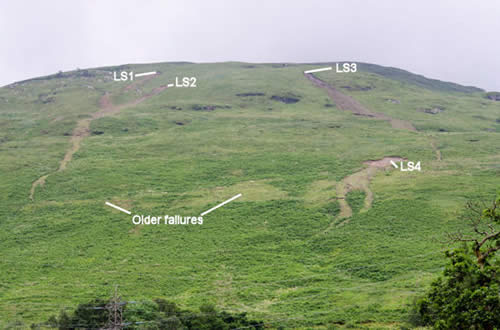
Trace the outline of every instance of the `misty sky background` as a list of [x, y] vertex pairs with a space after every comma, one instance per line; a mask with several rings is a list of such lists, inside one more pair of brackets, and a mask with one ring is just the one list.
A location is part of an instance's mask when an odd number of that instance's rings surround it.
[[481, 87], [487, 90], [500, 90], [500, 1], [434, 0], [407, 1], [395, 0], [345, 0], [341, 1], [327, 0], [255, 0], [251, 1], [225, 0], [102, 1], [94, 0], [23, 1], [0, 1], [0, 86], [24, 79], [73, 69], [132, 63], [179, 61], [208, 62], [235, 61], [262, 62], [327, 62], [347, 60], [373, 63], [401, 68], [433, 78]]

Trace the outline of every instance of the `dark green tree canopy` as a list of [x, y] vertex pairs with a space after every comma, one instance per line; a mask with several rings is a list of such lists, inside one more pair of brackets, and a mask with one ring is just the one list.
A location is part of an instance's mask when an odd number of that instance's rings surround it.
[[450, 235], [453, 241], [463, 242], [463, 247], [446, 253], [449, 262], [440, 278], [433, 282], [426, 296], [417, 302], [417, 319], [415, 323], [422, 325], [430, 325], [437, 329], [500, 329], [500, 265], [494, 254], [500, 249], [500, 231], [497, 227], [500, 223], [500, 195], [494, 202], [492, 206], [479, 211], [474, 205], [469, 203], [467, 209], [477, 216], [471, 220], [472, 233], [467, 235], [460, 233]]

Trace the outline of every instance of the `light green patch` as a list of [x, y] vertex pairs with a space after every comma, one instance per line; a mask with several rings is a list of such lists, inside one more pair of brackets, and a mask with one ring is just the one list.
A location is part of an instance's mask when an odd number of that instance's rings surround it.
[[[179, 200], [174, 200], [172, 204], [172, 208], [182, 207], [186, 208], [190, 208], [194, 210], [199, 210], [203, 207], [210, 206], [215, 206], [217, 203], [222, 202], [238, 194], [242, 194], [243, 195], [233, 202], [259, 202], [273, 200], [289, 199], [288, 194], [281, 190], [270, 184], [268, 180], [247, 181], [241, 182], [231, 186], [222, 186], [209, 189], [201, 189], [183, 194], [179, 196]], [[168, 192], [157, 193], [160, 194], [168, 194]]]
[[332, 180], [319, 180], [312, 183], [309, 187], [304, 195], [304, 202], [306, 206], [311, 207], [318, 207], [323, 206], [327, 204], [336, 198], [336, 186], [337, 182]]

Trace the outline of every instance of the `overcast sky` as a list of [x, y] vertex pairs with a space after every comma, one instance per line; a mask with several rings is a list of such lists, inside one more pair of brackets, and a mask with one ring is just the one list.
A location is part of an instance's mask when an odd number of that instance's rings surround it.
[[489, 90], [500, 90], [500, 0], [432, 0], [407, 1], [395, 0], [157, 0], [115, 0], [4, 1], [0, 1], [0, 85], [32, 77], [54, 73], [58, 71], [117, 64], [174, 61], [212, 62], [221, 61], [276, 62], [308, 62], [350, 60], [367, 62], [397, 67], [434, 78], [480, 87]]

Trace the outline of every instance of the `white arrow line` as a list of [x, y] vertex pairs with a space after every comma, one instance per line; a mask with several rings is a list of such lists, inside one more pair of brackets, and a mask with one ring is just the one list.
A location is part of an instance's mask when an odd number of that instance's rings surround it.
[[157, 73], [156, 71], [151, 71], [153, 72], [147, 72], [143, 73], [135, 74], [135, 77], [140, 77], [149, 75], [153, 75]]
[[118, 210], [128, 214], [129, 214], [130, 216], [131, 212], [120, 207], [108, 202], [105, 202], [105, 204]]
[[172, 83], [168, 84], [167, 87], [169, 87], [169, 88], [174, 86], [174, 84]]
[[397, 170], [398, 166], [394, 161], [390, 160], [390, 162]]
[[304, 73], [311, 73], [325, 71], [332, 70], [332, 67], [324, 67], [326, 68], [322, 68], [310, 70], [304, 71]]
[[202, 213], [201, 212], [201, 216], [205, 216], [204, 215], [209, 213], [214, 210], [242, 196], [241, 192], [240, 194], [236, 195], [229, 199], [214, 207]]

